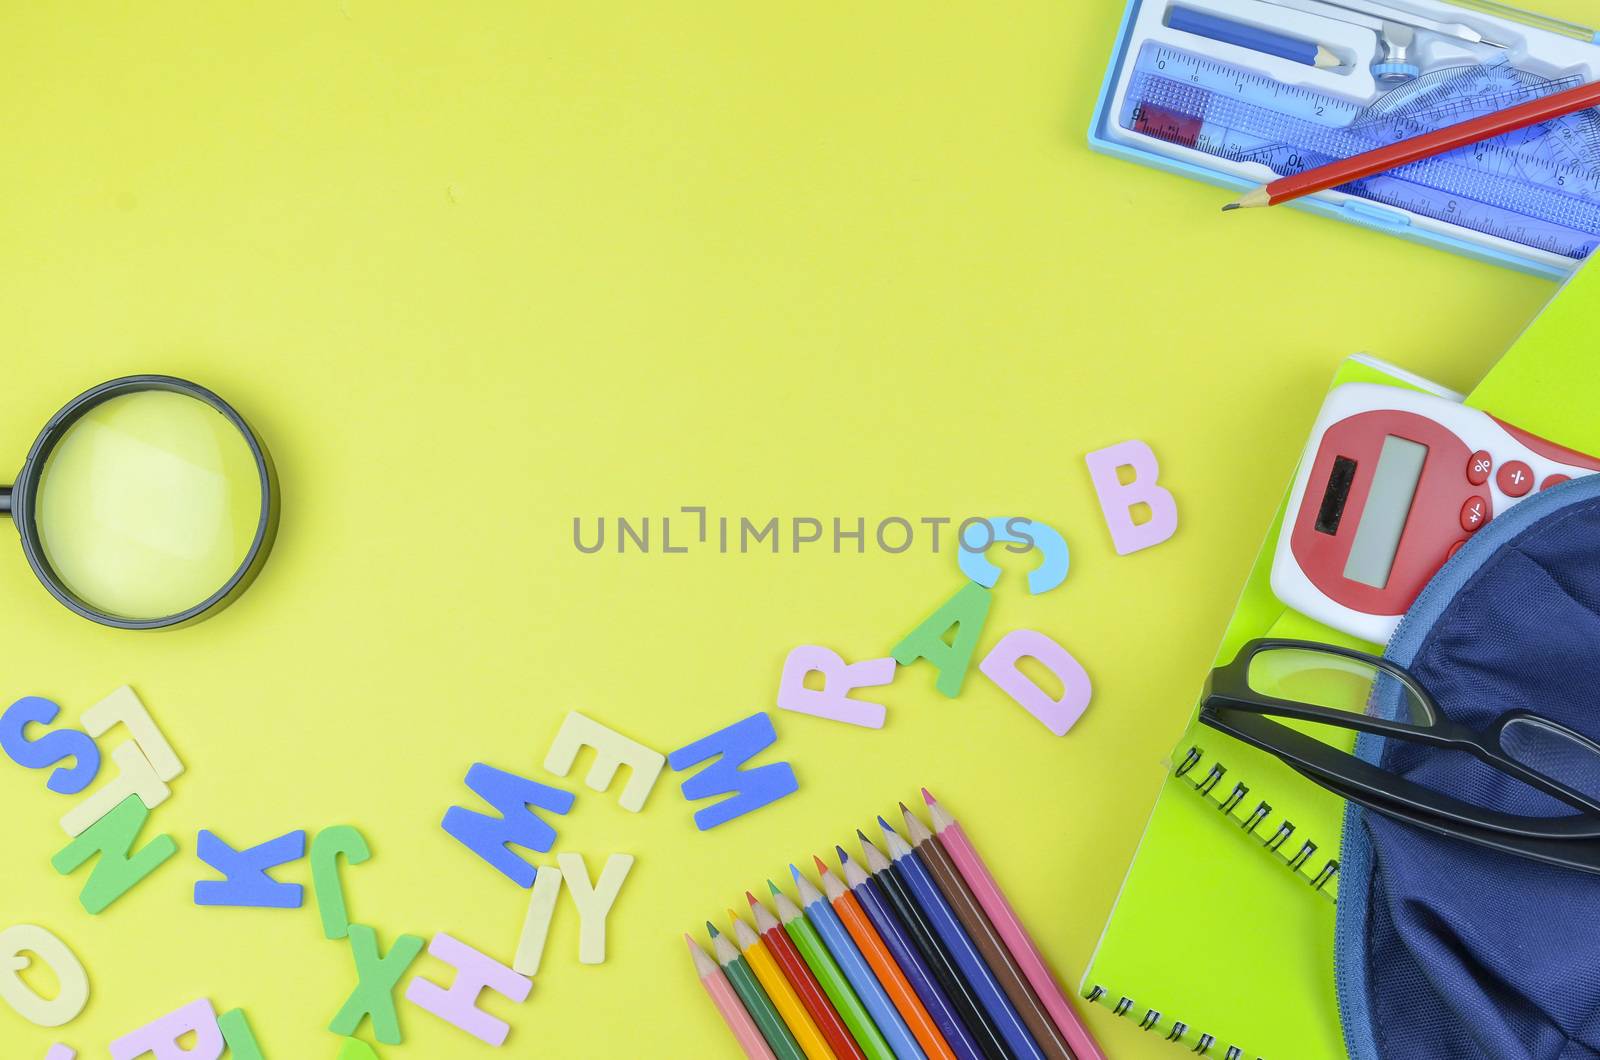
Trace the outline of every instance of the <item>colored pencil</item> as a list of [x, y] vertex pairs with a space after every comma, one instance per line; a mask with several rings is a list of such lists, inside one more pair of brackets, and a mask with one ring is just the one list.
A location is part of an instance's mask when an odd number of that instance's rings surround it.
[[795, 881], [804, 916], [826, 946], [834, 961], [845, 975], [896, 1060], [927, 1060], [926, 1056], [893, 1004], [888, 994], [823, 893], [792, 863], [789, 869]]
[[937, 887], [925, 863], [883, 818], [879, 821], [893, 866], [901, 875], [914, 900], [921, 908], [939, 938], [950, 952], [984, 1009], [993, 1020], [1010, 1049], [1023, 1060], [1048, 1060], [1001, 988], [994, 974]]
[[831, 1048], [839, 1060], [865, 1060], [864, 1055], [791, 939], [771, 912], [751, 892], [746, 892], [758, 933]]
[[866, 868], [946, 993], [988, 1060], [1012, 1060], [1015, 1055], [1006, 1044], [996, 1025], [981, 1006], [971, 986], [911, 895], [903, 878], [881, 851], [858, 830]]
[[1226, 205], [1223, 210], [1273, 206], [1368, 177], [1414, 162], [1600, 105], [1600, 82], [1591, 82], [1390, 144], [1275, 180]]
[[809, 1060], [838, 1060], [766, 945], [742, 919], [729, 910], [729, 915], [739, 949]]
[[960, 824], [926, 788], [922, 793], [932, 816], [936, 838], [950, 856], [1079, 1060], [1106, 1060], [1105, 1055], [1068, 999], [1029, 933]]
[[[903, 991], [891, 990], [898, 1007], [929, 1056], [947, 1060], [987, 1060], [979, 1045], [879, 889], [860, 866], [850, 859], [842, 847], [835, 847], [844, 881], [825, 873], [824, 884], [838, 912], [865, 954], [873, 956], [872, 938], [881, 943], [888, 953], [887, 968], [881, 957], [873, 964], [884, 984], [893, 984], [895, 971], [911, 992], [908, 1001]], [[928, 1029], [918, 1010], [936, 1025]]]
[[805, 1055], [770, 999], [757, 980], [747, 961], [741, 956], [730, 940], [707, 921], [706, 926], [713, 945], [714, 957], [763, 1035], [777, 1060], [806, 1060]]
[[935, 884], [1035, 1041], [1049, 1060], [1077, 1060], [1045, 1009], [1039, 997], [1024, 977], [1019, 967], [946, 852], [934, 838], [932, 831], [902, 803], [900, 807], [907, 831], [906, 840], [925, 865]]
[[838, 963], [831, 954], [815, 926], [805, 916], [800, 907], [769, 880], [769, 885], [780, 922], [822, 987], [867, 1060], [895, 1060], [894, 1054]]
[[774, 1054], [734, 991], [722, 970], [701, 948], [689, 934], [685, 933], [684, 938], [701, 982], [749, 1060], [775, 1060]]

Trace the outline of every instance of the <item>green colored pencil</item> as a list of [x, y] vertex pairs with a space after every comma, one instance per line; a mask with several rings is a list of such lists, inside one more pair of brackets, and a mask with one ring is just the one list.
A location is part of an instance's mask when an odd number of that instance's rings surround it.
[[895, 1055], [813, 926], [805, 918], [802, 910], [769, 880], [769, 885], [783, 927], [813, 973], [868, 1060], [896, 1060]]
[[781, 1017], [738, 949], [708, 921], [706, 925], [717, 961], [778, 1060], [806, 1060], [805, 1054]]

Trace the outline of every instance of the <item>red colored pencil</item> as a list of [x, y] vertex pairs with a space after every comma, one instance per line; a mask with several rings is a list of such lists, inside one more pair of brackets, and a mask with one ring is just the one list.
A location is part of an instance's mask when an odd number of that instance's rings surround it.
[[1566, 90], [1311, 169], [1273, 181], [1246, 194], [1223, 210], [1272, 206], [1394, 169], [1406, 164], [1600, 105], [1600, 81]]
[[796, 947], [774, 915], [748, 891], [747, 896], [761, 938], [839, 1060], [866, 1060], [864, 1055]]

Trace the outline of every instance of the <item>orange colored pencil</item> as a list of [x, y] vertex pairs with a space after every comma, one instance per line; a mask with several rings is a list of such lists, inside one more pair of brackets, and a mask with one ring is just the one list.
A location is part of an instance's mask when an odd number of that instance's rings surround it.
[[746, 893], [761, 938], [791, 984], [839, 1060], [866, 1060], [864, 1055], [796, 947], [776, 917], [751, 893]]
[[956, 1056], [856, 899], [818, 856], [814, 858], [826, 896], [912, 1033], [930, 1060], [959, 1060]]

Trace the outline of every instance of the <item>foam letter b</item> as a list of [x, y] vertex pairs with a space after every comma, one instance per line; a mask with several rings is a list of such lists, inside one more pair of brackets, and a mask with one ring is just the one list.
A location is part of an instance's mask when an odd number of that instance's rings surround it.
[[[1162, 543], [1171, 537], [1177, 529], [1177, 511], [1174, 498], [1168, 490], [1156, 484], [1160, 469], [1155, 455], [1147, 444], [1138, 440], [1132, 440], [1086, 454], [1085, 459], [1115, 549], [1120, 556]], [[1152, 517], [1142, 524], [1134, 523], [1131, 508], [1140, 503], [1147, 504]], [[1120, 467], [1131, 467], [1134, 479], [1124, 486], [1117, 472]]]

